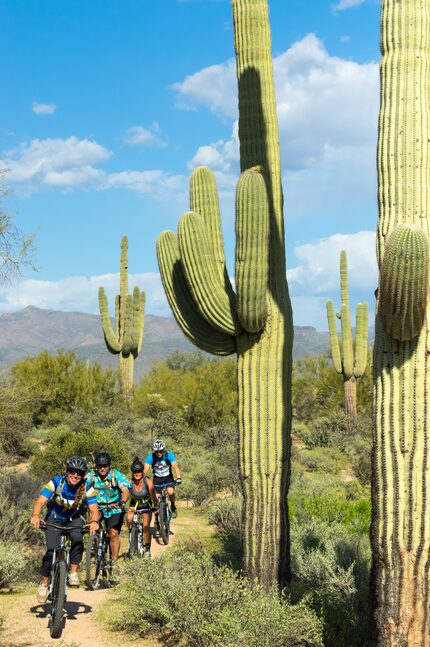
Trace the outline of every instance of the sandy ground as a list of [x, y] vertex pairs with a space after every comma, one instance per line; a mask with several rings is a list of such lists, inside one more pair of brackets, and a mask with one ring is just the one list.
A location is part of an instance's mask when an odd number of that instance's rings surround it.
[[[124, 647], [131, 645], [143, 644], [147, 647], [155, 647], [162, 644], [155, 640], [133, 640], [129, 637], [104, 631], [97, 622], [97, 612], [103, 602], [108, 601], [110, 592], [108, 588], [95, 591], [88, 591], [84, 584], [78, 589], [69, 589], [65, 609], [64, 627], [60, 639], [51, 639], [49, 635], [49, 605], [39, 605], [36, 600], [35, 589], [18, 593], [0, 593], [0, 616], [6, 617], [0, 636], [0, 647], [43, 647], [54, 644], [63, 647], [108, 647], [120, 644]], [[172, 532], [168, 547], [163, 546], [152, 540], [152, 556], [156, 557], [171, 546], [179, 539], [191, 537], [196, 532], [196, 520], [193, 515], [180, 509], [178, 519], [172, 523]], [[127, 532], [125, 527], [122, 534], [122, 550], [127, 551]], [[206, 530], [210, 529], [206, 524]]]

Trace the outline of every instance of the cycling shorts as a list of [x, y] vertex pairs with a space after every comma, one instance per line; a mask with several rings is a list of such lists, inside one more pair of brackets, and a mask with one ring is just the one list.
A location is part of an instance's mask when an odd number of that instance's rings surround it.
[[114, 514], [109, 517], [104, 517], [104, 521], [106, 530], [114, 529], [118, 531], [118, 534], [120, 534], [125, 512], [123, 510], [119, 513]]
[[155, 474], [153, 478], [153, 483], [156, 488], [167, 483], [174, 483], [175, 481], [172, 474], [169, 474], [171, 475], [161, 477], [157, 477]]

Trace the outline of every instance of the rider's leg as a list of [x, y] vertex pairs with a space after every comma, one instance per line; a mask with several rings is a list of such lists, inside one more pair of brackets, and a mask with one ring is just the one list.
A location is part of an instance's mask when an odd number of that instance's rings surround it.
[[118, 558], [120, 546], [120, 538], [118, 530], [114, 528], [109, 529], [111, 556], [112, 560], [117, 560]]
[[151, 536], [150, 527], [152, 515], [153, 514], [149, 512], [142, 515], [143, 530], [144, 542], [147, 546], [151, 544]]
[[78, 572], [78, 567], [82, 559], [83, 551], [84, 547], [83, 538], [83, 532], [84, 520], [80, 517], [70, 521], [69, 525], [76, 529], [70, 532], [71, 545], [70, 554], [70, 572]]
[[[51, 570], [53, 553], [54, 549], [60, 546], [61, 531], [57, 529], [48, 526], [45, 531], [46, 549], [47, 549], [42, 561], [41, 574], [41, 583], [47, 585], [49, 581], [49, 577]], [[47, 523], [55, 523], [61, 525], [61, 522], [60, 522], [54, 518], [47, 517]]]
[[175, 489], [172, 487], [168, 487], [167, 490], [170, 502], [174, 507], [175, 504]]

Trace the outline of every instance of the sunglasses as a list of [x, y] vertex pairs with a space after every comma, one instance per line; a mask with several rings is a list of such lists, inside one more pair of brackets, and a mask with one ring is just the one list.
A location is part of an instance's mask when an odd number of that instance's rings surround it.
[[108, 468], [111, 466], [108, 464], [104, 464], [106, 465], [98, 465], [96, 466], [98, 470], [99, 469], [103, 469]]
[[74, 475], [82, 477], [85, 475], [85, 472], [84, 472], [80, 470], [69, 469], [68, 471], [67, 469], [68, 474]]

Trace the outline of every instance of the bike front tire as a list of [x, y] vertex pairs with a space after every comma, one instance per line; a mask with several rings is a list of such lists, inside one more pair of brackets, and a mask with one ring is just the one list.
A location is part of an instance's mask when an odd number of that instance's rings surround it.
[[101, 571], [100, 546], [100, 538], [98, 534], [93, 534], [89, 536], [86, 552], [86, 581], [87, 587], [91, 590], [95, 590], [99, 588]]
[[137, 527], [133, 525], [130, 530], [129, 539], [129, 556], [132, 557], [138, 555], [138, 531]]
[[63, 560], [55, 564], [53, 576], [52, 599], [50, 626], [50, 636], [53, 638], [59, 638], [62, 632], [63, 614], [66, 589], [67, 566]]
[[170, 522], [168, 512], [168, 508], [165, 502], [162, 500], [160, 503], [159, 511], [159, 515], [160, 535], [162, 540], [165, 545], [168, 545], [170, 536]]

